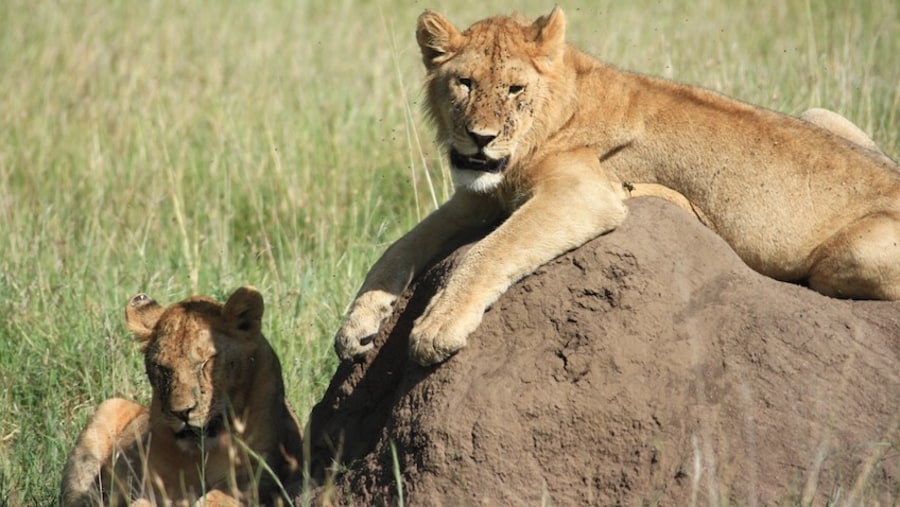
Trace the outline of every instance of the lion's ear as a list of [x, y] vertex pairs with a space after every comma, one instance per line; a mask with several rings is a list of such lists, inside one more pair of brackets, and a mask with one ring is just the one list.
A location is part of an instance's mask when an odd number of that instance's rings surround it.
[[426, 10], [418, 17], [416, 36], [426, 68], [431, 69], [439, 65], [451, 57], [462, 46], [462, 35], [449, 21], [440, 14], [430, 10]]
[[262, 296], [253, 286], [245, 286], [236, 290], [228, 299], [223, 309], [223, 316], [227, 321], [233, 323], [239, 330], [250, 332], [258, 332], [261, 328], [261, 322], [264, 311], [264, 301]]
[[566, 21], [564, 13], [560, 7], [556, 6], [550, 13], [537, 19], [532, 26], [536, 33], [535, 41], [537, 45], [540, 55], [548, 60], [551, 65], [559, 60], [563, 56], [565, 48], [565, 39]]
[[126, 320], [127, 326], [134, 336], [142, 345], [146, 345], [152, 335], [154, 328], [164, 309], [154, 300], [145, 294], [138, 294], [130, 299], [126, 307]]

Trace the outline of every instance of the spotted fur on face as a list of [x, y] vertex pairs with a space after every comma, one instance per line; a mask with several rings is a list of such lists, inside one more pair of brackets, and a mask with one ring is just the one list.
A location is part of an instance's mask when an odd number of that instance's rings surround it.
[[427, 110], [436, 127], [438, 141], [447, 151], [457, 186], [479, 191], [489, 191], [502, 182], [505, 171], [534, 149], [535, 139], [543, 132], [537, 119], [542, 117], [553, 85], [554, 66], [561, 57], [562, 34], [554, 31], [546, 17], [530, 24], [518, 18], [495, 19], [488, 23], [478, 23], [461, 33], [438, 14], [427, 11], [420, 17], [417, 36], [427, 71], [426, 88], [428, 97]]

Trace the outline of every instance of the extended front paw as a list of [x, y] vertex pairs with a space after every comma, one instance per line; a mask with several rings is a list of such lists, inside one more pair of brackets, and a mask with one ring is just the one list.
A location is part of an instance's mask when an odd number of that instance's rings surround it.
[[468, 335], [477, 328], [481, 320], [483, 311], [471, 312], [440, 312], [440, 305], [433, 305], [435, 308], [429, 308], [415, 323], [410, 335], [409, 350], [410, 358], [421, 365], [426, 366], [443, 362], [461, 349], [466, 346]]
[[390, 315], [395, 297], [383, 291], [371, 291], [360, 296], [353, 304], [335, 338], [335, 350], [341, 359], [346, 360], [358, 358], [364, 355], [374, 347], [374, 339], [382, 324]]
[[210, 491], [193, 503], [191, 507], [238, 507], [242, 504], [237, 499], [222, 491], [213, 489], [215, 490]]

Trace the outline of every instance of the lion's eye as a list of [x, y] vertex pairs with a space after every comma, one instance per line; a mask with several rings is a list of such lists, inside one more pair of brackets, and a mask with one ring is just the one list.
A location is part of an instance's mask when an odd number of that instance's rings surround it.
[[457, 81], [459, 85], [467, 90], [471, 90], [473, 85], [473, 83], [472, 79], [468, 78], [464, 78], [460, 77]]
[[525, 90], [525, 86], [521, 85], [512, 85], [508, 87], [509, 96], [514, 97], [520, 94]]
[[169, 369], [157, 364], [150, 364], [147, 369], [147, 373], [151, 383], [152, 384], [160, 388], [164, 388], [168, 386], [171, 378], [171, 374]]

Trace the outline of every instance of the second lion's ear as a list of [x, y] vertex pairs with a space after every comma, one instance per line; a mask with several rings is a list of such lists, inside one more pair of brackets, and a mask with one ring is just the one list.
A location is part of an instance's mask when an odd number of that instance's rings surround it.
[[158, 320], [164, 309], [154, 300], [145, 294], [138, 294], [130, 299], [126, 307], [126, 322], [129, 329], [133, 334], [135, 338], [145, 346], [152, 336], [153, 330]]
[[253, 332], [258, 332], [261, 328], [261, 322], [264, 311], [264, 301], [262, 296], [253, 286], [245, 286], [236, 290], [229, 298], [225, 304], [222, 313], [226, 320], [242, 331]]
[[418, 17], [416, 33], [416, 38], [422, 54], [423, 62], [428, 70], [438, 66], [451, 57], [462, 46], [463, 37], [457, 29], [445, 18], [440, 14], [431, 10], [427, 10]]

